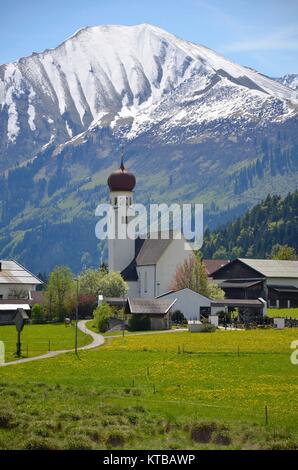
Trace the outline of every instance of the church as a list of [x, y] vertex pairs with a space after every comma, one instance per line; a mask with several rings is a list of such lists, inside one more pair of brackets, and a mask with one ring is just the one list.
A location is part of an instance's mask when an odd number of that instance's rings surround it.
[[[117, 271], [121, 273], [125, 281], [128, 283], [129, 289], [128, 296], [132, 297], [153, 299], [169, 291], [178, 266], [191, 256], [192, 252], [191, 248], [185, 249], [186, 241], [182, 234], [180, 239], [173, 238], [173, 232], [170, 231], [170, 235], [169, 239], [162, 239], [159, 231], [157, 239], [143, 238], [132, 239], [127, 237], [124, 239], [117, 238], [113, 239], [110, 238], [108, 247], [109, 255], [108, 262], [110, 271]], [[114, 216], [109, 219], [110, 224], [115, 220], [115, 233], [118, 234], [118, 212], [120, 205], [125, 206], [126, 210], [133, 204], [133, 193], [136, 183], [135, 175], [127, 170], [124, 165], [122, 157], [120, 168], [109, 175], [108, 182], [110, 197], [110, 203], [114, 212]], [[125, 216], [125, 223], [129, 223], [129, 216]]]

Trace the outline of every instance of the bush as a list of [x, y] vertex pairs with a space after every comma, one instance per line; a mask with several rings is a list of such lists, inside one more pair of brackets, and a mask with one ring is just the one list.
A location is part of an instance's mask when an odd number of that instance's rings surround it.
[[93, 314], [95, 322], [96, 327], [99, 332], [105, 332], [108, 330], [109, 324], [109, 320], [112, 315], [112, 311], [111, 307], [107, 304], [103, 303], [94, 310]]
[[32, 323], [36, 324], [40, 324], [45, 323], [45, 316], [43, 308], [40, 304], [36, 304], [32, 306], [31, 317]]
[[177, 311], [174, 311], [171, 317], [172, 322], [175, 323], [183, 324], [187, 323], [187, 320], [184, 315], [180, 310], [175, 310]]
[[145, 315], [132, 315], [130, 319], [129, 320], [129, 329], [132, 331], [143, 331], [150, 330], [151, 326], [151, 324], [149, 316]]
[[208, 323], [203, 322], [202, 324], [202, 328], [201, 328], [200, 332], [207, 333], [214, 332], [216, 329], [215, 325], [212, 324], [208, 322]]

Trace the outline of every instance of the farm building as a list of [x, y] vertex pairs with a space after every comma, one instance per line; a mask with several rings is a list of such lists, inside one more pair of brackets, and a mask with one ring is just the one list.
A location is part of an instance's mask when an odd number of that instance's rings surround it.
[[220, 268], [212, 274], [213, 278], [224, 291], [227, 299], [255, 299], [262, 298], [267, 301], [268, 307], [285, 308], [298, 307], [298, 261], [259, 259], [248, 259], [240, 258], [234, 260]]
[[153, 299], [130, 298], [130, 296], [127, 300], [125, 310], [125, 314], [129, 315], [133, 315], [141, 317], [148, 317], [150, 320], [150, 330], [158, 330], [169, 329], [171, 324], [171, 316], [173, 309], [176, 300]]
[[37, 286], [43, 284], [40, 280], [25, 268], [15, 261], [10, 260], [6, 261], [2, 260], [0, 263], [0, 299], [14, 299], [18, 298], [29, 299], [30, 297], [30, 292], [35, 291]]
[[8, 261], [2, 260], [0, 263], [0, 324], [4, 324], [11, 323], [17, 308], [22, 308], [26, 311], [30, 311], [30, 307], [34, 303], [33, 296], [37, 286], [43, 284], [40, 280], [25, 268], [15, 261], [10, 260]]
[[206, 315], [210, 314], [212, 301], [208, 298], [188, 288], [186, 288], [176, 291], [170, 291], [161, 295], [157, 297], [159, 299], [176, 300], [174, 311], [179, 310], [184, 315], [187, 320], [199, 319], [201, 315]]
[[203, 263], [205, 267], [205, 270], [209, 278], [212, 279], [212, 276], [214, 272], [215, 272], [223, 266], [224, 266], [230, 262], [230, 260], [226, 259], [205, 259], [204, 258]]

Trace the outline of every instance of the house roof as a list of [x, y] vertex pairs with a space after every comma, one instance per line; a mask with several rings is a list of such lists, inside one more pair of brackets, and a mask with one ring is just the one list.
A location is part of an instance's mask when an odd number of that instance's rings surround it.
[[167, 300], [163, 299], [154, 299], [132, 298], [129, 297], [127, 300], [127, 304], [130, 314], [142, 314], [159, 315], [163, 315], [167, 313], [174, 304], [177, 301], [172, 299]]
[[226, 307], [224, 306], [231, 307], [261, 307], [264, 305], [262, 301], [258, 299], [225, 299], [223, 300], [216, 300], [211, 302], [211, 307]]
[[281, 277], [298, 278], [298, 261], [279, 260], [263, 259], [251, 259], [239, 258], [239, 262], [240, 261], [255, 270], [259, 272], [263, 275], [268, 278], [273, 277]]
[[205, 264], [205, 269], [209, 277], [212, 273], [216, 271], [223, 266], [229, 263], [230, 261], [231, 260], [223, 259], [204, 259], [203, 262], [204, 266]]
[[201, 298], [205, 299], [209, 301], [211, 300], [207, 297], [187, 287], [177, 290], [171, 290], [167, 292], [163, 293], [156, 297], [158, 299], [171, 295], [175, 294], [179, 295], [180, 292], [187, 291], [190, 295], [194, 295], [200, 298]]
[[5, 260], [1, 260], [0, 279], [0, 284], [33, 284], [35, 285], [42, 284], [42, 281], [40, 280], [29, 271], [15, 261], [11, 260], [7, 261]]

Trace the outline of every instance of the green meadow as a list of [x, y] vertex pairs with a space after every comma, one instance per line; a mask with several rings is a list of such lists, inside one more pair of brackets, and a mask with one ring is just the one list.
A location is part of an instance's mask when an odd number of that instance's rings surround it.
[[[22, 351], [22, 358], [37, 356], [47, 353], [48, 351], [65, 350], [74, 348], [75, 336], [75, 329], [73, 325], [66, 326], [63, 324], [54, 324], [40, 325], [31, 324], [25, 325], [21, 335]], [[8, 362], [18, 359], [15, 355], [17, 336], [15, 325], [0, 326], [0, 341], [3, 341], [5, 345], [5, 361]], [[78, 345], [82, 346], [91, 342], [91, 338], [80, 331], [78, 331]]]
[[268, 316], [273, 317], [282, 317], [293, 318], [298, 319], [298, 308], [283, 309], [269, 308], [268, 307], [267, 312]]
[[[263, 329], [244, 331], [218, 331], [214, 333], [196, 333], [182, 332], [120, 336], [116, 338], [106, 337], [105, 345], [94, 350], [80, 352], [78, 357], [71, 353], [48, 359], [0, 368], [0, 448], [51, 449], [217, 449], [298, 449], [298, 366], [291, 363], [291, 343], [298, 339], [298, 329], [283, 330]], [[49, 326], [40, 326], [46, 330]]]

